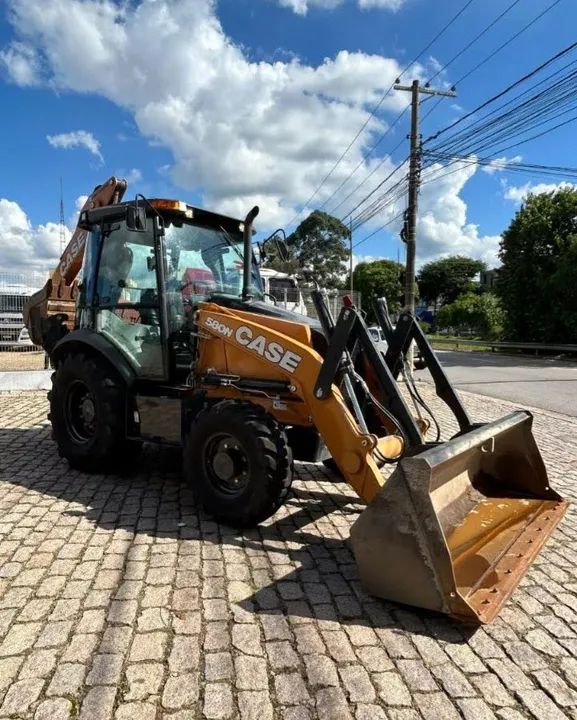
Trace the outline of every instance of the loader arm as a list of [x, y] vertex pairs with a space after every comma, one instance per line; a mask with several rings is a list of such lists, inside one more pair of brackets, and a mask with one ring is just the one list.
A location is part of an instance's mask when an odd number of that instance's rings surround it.
[[[24, 307], [24, 321], [34, 344], [41, 346], [48, 352], [63, 335], [74, 328], [75, 320], [76, 288], [75, 280], [82, 266], [87, 235], [87, 231], [77, 225], [67, 246], [64, 251], [56, 268], [44, 288], [33, 295]], [[111, 177], [104, 183], [96, 187], [86, 200], [80, 212], [79, 218], [84, 211], [119, 203], [122, 199], [127, 187], [127, 180]]]

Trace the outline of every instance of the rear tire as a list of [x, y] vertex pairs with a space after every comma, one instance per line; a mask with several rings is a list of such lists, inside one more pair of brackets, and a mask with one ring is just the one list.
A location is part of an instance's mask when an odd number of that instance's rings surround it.
[[126, 440], [126, 389], [109, 364], [97, 358], [80, 353], [66, 356], [52, 376], [52, 390], [49, 394], [51, 423], [60, 456], [66, 458], [72, 467], [87, 472], [97, 472], [105, 470], [119, 470], [140, 451], [141, 443]]
[[251, 527], [272, 516], [287, 498], [293, 476], [293, 463], [292, 454], [285, 432], [272, 416], [250, 402], [234, 401], [222, 401], [205, 409], [197, 416], [190, 429], [184, 451], [184, 474], [203, 506], [216, 520], [235, 527]]

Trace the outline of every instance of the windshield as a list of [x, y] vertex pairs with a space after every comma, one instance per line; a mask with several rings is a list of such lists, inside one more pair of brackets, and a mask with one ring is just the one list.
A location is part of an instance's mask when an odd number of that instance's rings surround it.
[[[205, 299], [214, 292], [238, 296], [242, 294], [243, 272], [243, 240], [241, 232], [231, 233], [222, 229], [185, 223], [180, 226], [171, 223], [166, 227], [165, 242], [167, 257], [167, 280], [180, 289], [185, 297], [195, 301]], [[252, 282], [252, 296], [260, 299], [263, 295], [256, 265], [253, 261]]]

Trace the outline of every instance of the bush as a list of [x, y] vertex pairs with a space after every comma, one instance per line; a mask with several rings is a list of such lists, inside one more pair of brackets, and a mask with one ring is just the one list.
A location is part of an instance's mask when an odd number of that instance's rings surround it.
[[502, 336], [504, 323], [504, 313], [499, 300], [494, 293], [487, 292], [480, 295], [469, 293], [463, 295], [451, 304], [443, 306], [438, 313], [437, 320], [439, 328], [456, 328], [460, 331], [471, 331], [482, 336], [487, 339], [496, 340]]

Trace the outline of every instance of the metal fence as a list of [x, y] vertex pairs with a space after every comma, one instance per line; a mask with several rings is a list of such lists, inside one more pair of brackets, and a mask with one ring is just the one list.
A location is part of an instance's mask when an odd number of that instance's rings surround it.
[[[277, 306], [295, 312], [303, 314], [309, 317], [317, 318], [316, 310], [312, 298], [312, 291], [307, 288], [298, 289], [294, 288], [283, 294], [275, 293], [275, 301]], [[351, 294], [350, 291], [342, 290], [327, 290], [326, 295], [329, 308], [333, 316], [336, 320], [343, 305], [343, 299], [345, 295], [351, 296], [355, 305], [361, 309], [361, 293], [356, 291]]]
[[15, 370], [26, 371], [30, 370], [45, 369], [45, 354], [42, 348], [35, 346], [32, 342], [23, 320], [23, 306], [30, 296], [44, 285], [47, 279], [47, 274], [38, 272], [16, 273], [0, 271], [0, 371]]

